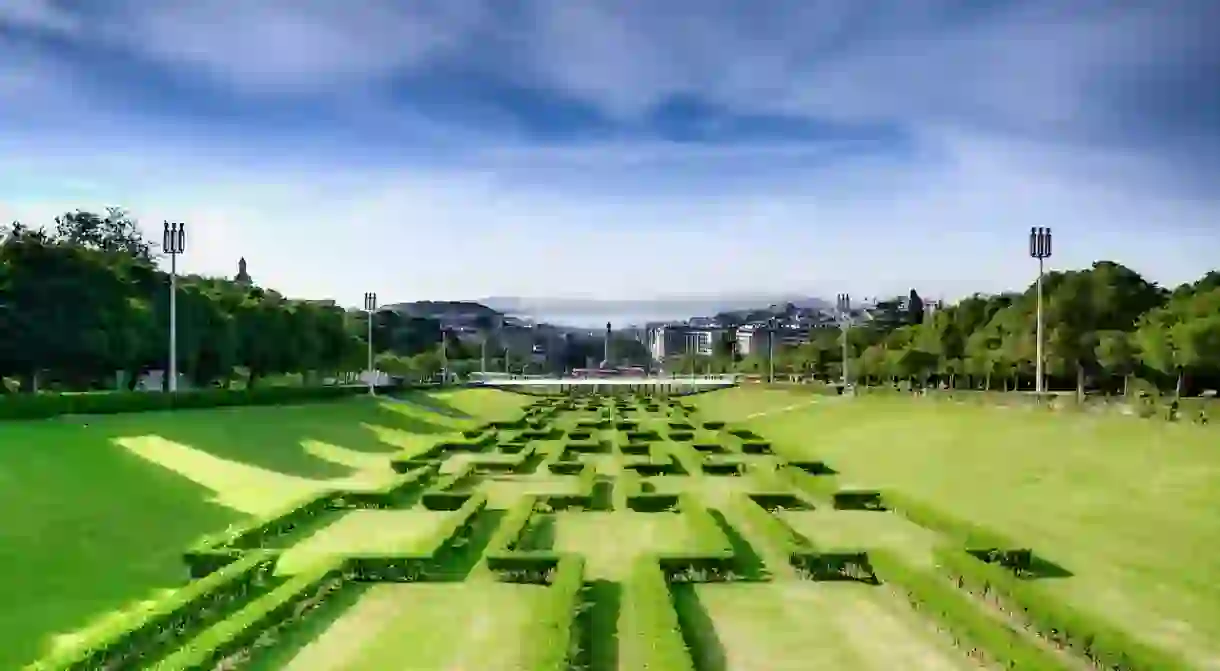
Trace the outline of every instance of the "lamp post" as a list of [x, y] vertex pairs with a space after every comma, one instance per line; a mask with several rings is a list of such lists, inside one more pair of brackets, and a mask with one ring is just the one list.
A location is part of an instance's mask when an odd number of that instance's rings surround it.
[[177, 391], [176, 305], [176, 257], [185, 252], [185, 223], [173, 223], [164, 221], [163, 244], [164, 251], [170, 255], [171, 263], [169, 307], [169, 314], [168, 379], [168, 389], [171, 393]]
[[1036, 381], [1035, 391], [1040, 394], [1045, 391], [1044, 366], [1044, 327], [1043, 304], [1043, 281], [1045, 260], [1052, 255], [1052, 236], [1050, 227], [1031, 227], [1029, 238], [1029, 253], [1031, 257], [1037, 259], [1039, 266], [1036, 290], [1037, 294], [1036, 358]]
[[774, 345], [775, 333], [777, 326], [777, 319], [773, 316], [768, 323], [768, 384], [774, 384]]
[[849, 294], [843, 293], [837, 295], [836, 304], [836, 309], [842, 334], [842, 383], [845, 393], [850, 383], [849, 358], [849, 332], [851, 324], [851, 300]]
[[373, 325], [374, 315], [377, 308], [377, 296], [375, 292], [366, 292], [364, 296], [364, 308], [368, 316], [367, 323], [367, 366], [368, 392], [370, 396], [375, 394], [374, 374], [373, 365], [374, 361], [373, 348]]

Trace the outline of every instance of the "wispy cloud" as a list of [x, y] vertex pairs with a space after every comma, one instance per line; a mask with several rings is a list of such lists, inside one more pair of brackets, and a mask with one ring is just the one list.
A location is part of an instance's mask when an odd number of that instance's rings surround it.
[[1021, 235], [1028, 225], [1052, 225], [1062, 234], [1055, 264], [1078, 265], [1105, 256], [1132, 264], [1164, 281], [1183, 281], [1215, 262], [1219, 119], [1195, 108], [1207, 100], [1203, 76], [1220, 71], [1220, 49], [1198, 29], [1220, 13], [1205, 0], [1171, 0], [1146, 7], [1108, 3], [828, 0], [627, 2], [284, 2], [245, 3], [211, 0], [150, 6], [130, 0], [105, 0], [70, 10], [52, 0], [12, 0], [0, 6], [0, 216], [40, 219], [67, 207], [123, 202], [148, 221], [185, 218], [196, 232], [187, 267], [227, 274], [238, 255], [249, 257], [255, 278], [293, 293], [353, 300], [370, 286], [392, 297], [591, 293], [609, 296], [770, 289], [874, 293], [918, 286], [933, 294], [1009, 287], [1026, 281]]

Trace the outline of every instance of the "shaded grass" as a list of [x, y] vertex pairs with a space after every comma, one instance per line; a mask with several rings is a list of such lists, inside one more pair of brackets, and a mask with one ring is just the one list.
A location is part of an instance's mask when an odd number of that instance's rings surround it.
[[671, 584], [670, 588], [676, 613], [683, 637], [691, 654], [693, 665], [696, 671], [728, 671], [729, 668], [724, 647], [717, 633], [712, 619], [701, 602], [695, 584]]
[[581, 649], [574, 666], [590, 671], [618, 671], [618, 649], [619, 645], [618, 622], [621, 609], [622, 587], [620, 583], [604, 580], [595, 580], [585, 584], [583, 595], [584, 608], [579, 614], [577, 624], [583, 639]]

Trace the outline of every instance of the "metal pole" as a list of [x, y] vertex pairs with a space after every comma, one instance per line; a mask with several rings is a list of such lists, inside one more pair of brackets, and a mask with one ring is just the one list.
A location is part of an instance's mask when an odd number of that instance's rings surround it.
[[768, 334], [768, 384], [774, 384], [774, 340], [776, 325], [776, 320], [773, 316], [769, 323]]
[[850, 312], [851, 308], [851, 303], [849, 294], [844, 293], [837, 296], [837, 310], [839, 314], [840, 326], [842, 333], [842, 383], [845, 392], [850, 383], [849, 342], [849, 333], [851, 322]]
[[177, 359], [176, 336], [177, 327], [176, 322], [176, 261], [177, 255], [183, 253], [185, 249], [185, 223], [178, 223], [164, 222], [163, 241], [163, 249], [171, 256], [171, 277], [169, 303], [169, 347], [167, 367], [168, 383], [167, 388], [170, 393], [177, 392]]
[[367, 322], [367, 372], [368, 392], [370, 396], [375, 395], [374, 368], [373, 327], [373, 322], [376, 309], [377, 298], [375, 292], [367, 292], [365, 295], [365, 309], [368, 315]]
[[1039, 269], [1036, 286], [1036, 337], [1035, 388], [1036, 393], [1040, 394], [1046, 391], [1044, 365], [1044, 323], [1043, 296], [1044, 262], [1052, 254], [1052, 244], [1051, 229], [1047, 227], [1034, 227], [1030, 229], [1029, 250], [1030, 256], [1037, 259], [1039, 263]]
[[177, 368], [176, 335], [177, 328], [176, 321], [176, 253], [171, 253], [171, 276], [170, 299], [170, 323], [168, 379], [168, 388], [170, 392], [177, 392]]

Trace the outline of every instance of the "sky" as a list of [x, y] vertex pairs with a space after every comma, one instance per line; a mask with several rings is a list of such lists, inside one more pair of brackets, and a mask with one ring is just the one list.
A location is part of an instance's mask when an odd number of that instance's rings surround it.
[[64, 211], [123, 206], [157, 239], [164, 220], [186, 222], [189, 241], [178, 265], [186, 272], [232, 276], [243, 255], [256, 282], [295, 298], [330, 298], [358, 306], [365, 291], [376, 291], [382, 302], [512, 296], [623, 298], [770, 292], [875, 296], [908, 291], [945, 299], [1028, 286], [1038, 269], [1026, 252], [1030, 226], [1052, 226], [1056, 242], [1048, 268], [1081, 268], [1098, 259], [1119, 261], [1168, 286], [1195, 279], [1220, 260], [1220, 44], [1203, 27], [1220, 24], [1220, 4], [1210, 0], [1107, 1], [1005, 0], [360, 0], [178, 0], [0, 0], [0, 220], [46, 225]]

